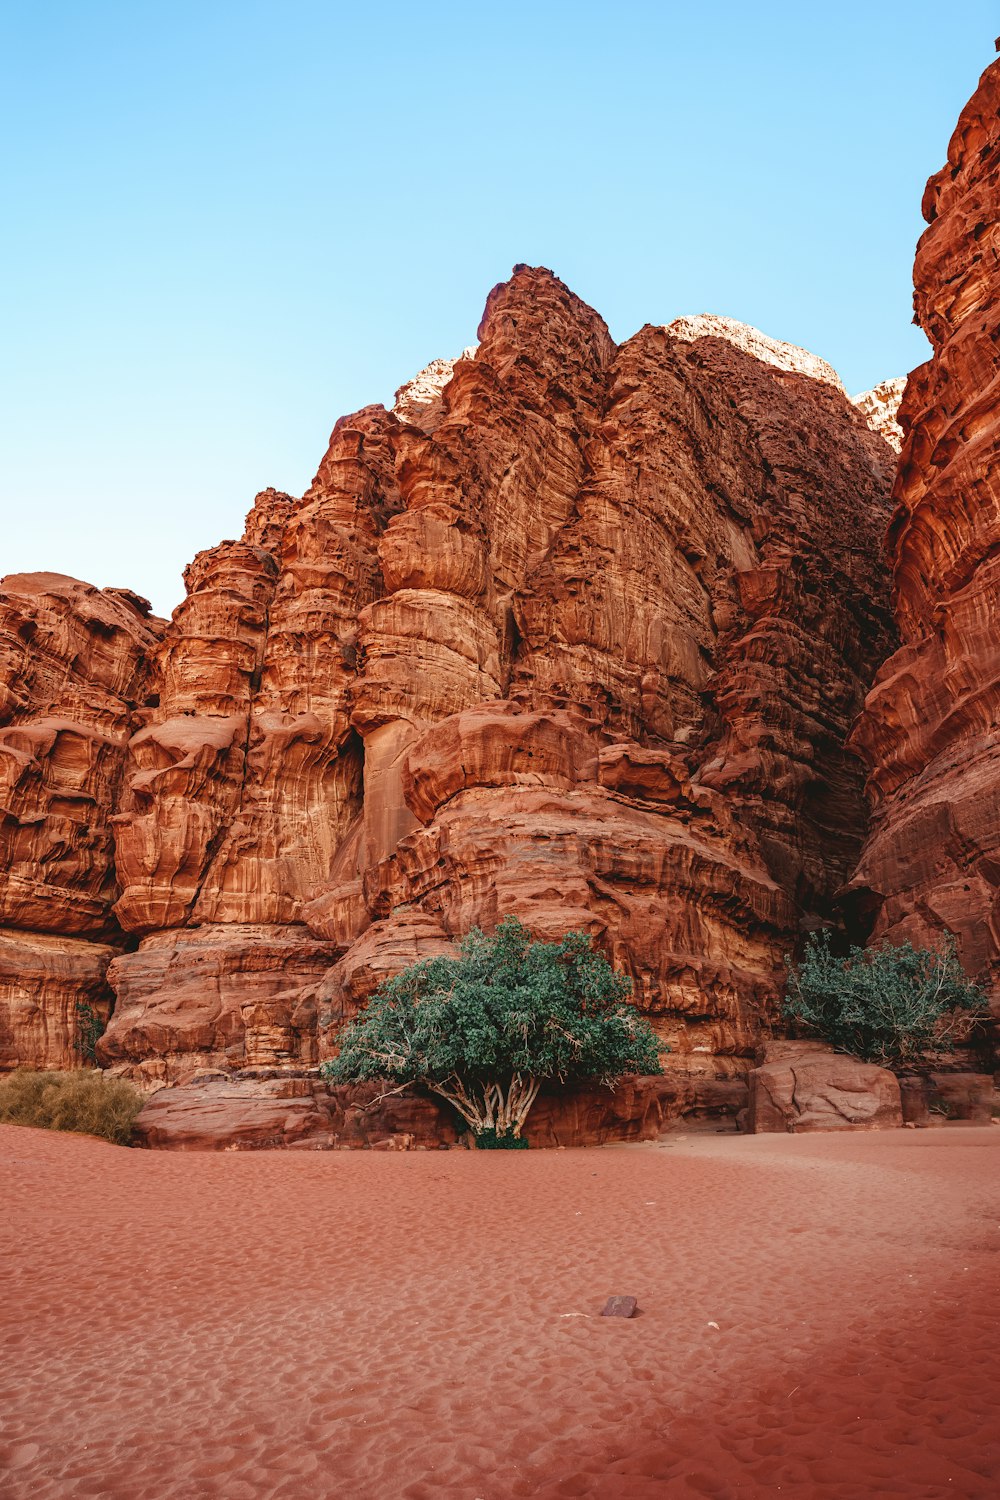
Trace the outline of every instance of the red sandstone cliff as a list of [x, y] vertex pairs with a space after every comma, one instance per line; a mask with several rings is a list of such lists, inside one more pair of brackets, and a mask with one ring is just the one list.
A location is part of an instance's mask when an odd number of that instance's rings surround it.
[[899, 417], [905, 436], [894, 494], [896, 508], [888, 538], [901, 649], [882, 667], [854, 736], [869, 765], [874, 825], [852, 884], [877, 916], [875, 936], [926, 943], [952, 932], [968, 969], [1000, 980], [1000, 633], [1000, 341], [1000, 60], [986, 70], [952, 137], [946, 166], [928, 182], [922, 207], [929, 226], [919, 242], [914, 271], [916, 317], [933, 345], [933, 357], [910, 376]]
[[150, 618], [148, 603], [123, 590], [99, 590], [57, 574], [9, 576], [0, 587], [0, 1069], [20, 1064], [69, 1067], [78, 1062], [79, 1006], [105, 1020], [113, 999], [105, 974], [122, 936], [112, 912], [117, 893], [111, 822], [121, 799], [126, 747], [148, 688], [149, 656], [164, 622]]
[[[725, 319], [701, 318], [643, 330], [617, 348], [601, 319], [546, 270], [522, 268], [490, 294], [475, 351], [435, 364], [400, 391], [395, 410], [372, 407], [339, 422], [311, 490], [298, 502], [270, 490], [259, 496], [242, 539], [201, 553], [186, 573], [187, 597], [161, 634], [128, 599], [66, 583], [56, 647], [11, 621], [15, 674], [31, 668], [3, 718], [16, 755], [50, 715], [109, 734], [108, 768], [88, 749], [90, 820], [86, 859], [62, 829], [63, 801], [20, 790], [12, 814], [21, 833], [7, 861], [8, 921], [17, 933], [50, 933], [69, 995], [95, 992], [105, 965], [118, 1000], [101, 1048], [105, 1062], [148, 1080], [184, 1078], [200, 1067], [310, 1063], [330, 1052], [340, 1022], [385, 974], [512, 910], [542, 936], [582, 926], [634, 977], [636, 997], [691, 1072], [738, 1074], [773, 1009], [784, 954], [803, 922], [826, 913], [855, 862], [866, 825], [860, 771], [844, 740], [891, 638], [880, 552], [894, 455], [879, 432], [881, 405], [865, 418], [823, 362]], [[13, 999], [6, 1060], [53, 1061], [46, 999], [24, 1023]], [[113, 614], [84, 652], [74, 645], [84, 598]], [[65, 703], [43, 677], [50, 661], [60, 681], [82, 672], [86, 687]], [[44, 614], [42, 590], [19, 607], [27, 620]], [[119, 694], [100, 718], [96, 694]], [[89, 900], [84, 926], [67, 918]]]

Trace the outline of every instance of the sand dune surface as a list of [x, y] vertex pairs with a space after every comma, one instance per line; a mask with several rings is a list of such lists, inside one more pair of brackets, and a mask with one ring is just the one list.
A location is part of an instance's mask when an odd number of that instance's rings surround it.
[[[690, 1497], [995, 1497], [1000, 1488], [1000, 1129], [964, 1128], [815, 1137], [670, 1136], [657, 1145], [584, 1151], [174, 1154], [130, 1151], [87, 1139], [0, 1126], [3, 1360], [0, 1369], [0, 1493], [8, 1500], [350, 1497], [354, 1500], [491, 1500], [536, 1496], [674, 1500]], [[641, 1315], [629, 1321], [597, 1317], [609, 1294], [636, 1295]]]

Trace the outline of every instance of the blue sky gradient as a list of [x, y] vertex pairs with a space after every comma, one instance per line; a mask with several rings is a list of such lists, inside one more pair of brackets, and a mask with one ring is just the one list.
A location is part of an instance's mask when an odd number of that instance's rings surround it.
[[0, 573], [48, 569], [140, 590], [164, 613], [182, 597], [181, 569], [197, 550], [238, 533], [255, 491], [270, 484], [297, 494], [308, 484], [338, 415], [381, 400], [435, 355], [453, 354], [472, 341], [487, 291], [519, 261], [546, 264], [601, 312], [620, 341], [644, 324], [708, 310], [740, 319], [828, 358], [854, 392], [919, 364], [928, 347], [911, 323], [911, 270], [924, 180], [942, 164], [958, 113], [993, 55], [1000, 10], [991, 3], [772, 4], [562, 3], [344, 5], [313, 0], [214, 0], [153, 4], [13, 0], [0, 14], [6, 227], [0, 240], [3, 329]]

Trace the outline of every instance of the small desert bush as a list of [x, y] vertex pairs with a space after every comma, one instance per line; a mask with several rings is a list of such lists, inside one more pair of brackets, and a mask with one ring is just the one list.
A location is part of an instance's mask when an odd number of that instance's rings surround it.
[[807, 1032], [825, 1038], [837, 1049], [888, 1068], [914, 1066], [932, 1052], [952, 1050], [955, 1039], [965, 1040], [977, 1021], [989, 1013], [989, 998], [981, 987], [967, 977], [958, 960], [953, 940], [936, 950], [886, 943], [866, 950], [853, 946], [845, 956], [836, 953], [828, 931], [809, 936], [801, 963], [790, 965], [785, 1016]]
[[142, 1096], [125, 1080], [105, 1078], [99, 1071], [43, 1072], [19, 1070], [0, 1080], [0, 1123], [22, 1125], [98, 1136], [118, 1144], [127, 1145], [131, 1139], [133, 1123], [144, 1102]]

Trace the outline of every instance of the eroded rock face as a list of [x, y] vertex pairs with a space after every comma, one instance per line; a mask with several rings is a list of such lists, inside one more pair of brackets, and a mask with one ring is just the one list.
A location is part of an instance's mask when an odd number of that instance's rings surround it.
[[186, 573], [187, 597], [160, 639], [145, 643], [146, 694], [131, 719], [126, 759], [105, 802], [116, 840], [116, 880], [106, 873], [105, 919], [129, 941], [110, 969], [119, 1002], [102, 1046], [105, 1062], [145, 1080], [178, 1082], [207, 1067], [311, 1066], [336, 1050], [338, 1029], [385, 976], [512, 912], [543, 938], [581, 927], [634, 979], [636, 1000], [675, 1050], [672, 1064], [691, 1077], [739, 1084], [774, 1009], [785, 956], [803, 921], [826, 915], [858, 855], [865, 819], [859, 764], [844, 753], [845, 734], [891, 641], [880, 552], [894, 454], [822, 361], [726, 319], [698, 318], [642, 331], [617, 348], [600, 317], [546, 270], [521, 267], [490, 295], [474, 349], [432, 366], [399, 392], [392, 412], [374, 406], [338, 422], [313, 486], [300, 501], [269, 491], [259, 496], [242, 539], [201, 553]]
[[164, 623], [151, 617], [147, 602], [126, 591], [97, 588], [57, 574], [12, 575], [0, 582], [0, 1067], [64, 1067], [79, 1062], [79, 1007], [88, 1007], [96, 1019], [107, 1018], [113, 998], [104, 975], [122, 937], [112, 910], [117, 895], [112, 824], [121, 797], [127, 744], [148, 691], [149, 657]]
[[[268, 526], [199, 559], [161, 653], [161, 705], [132, 748], [134, 809], [118, 824], [122, 925], [144, 933], [202, 923], [210, 946], [229, 924], [301, 925], [336, 951], [324, 974], [269, 1005], [287, 1062], [310, 1063], [334, 1051], [339, 1027], [386, 975], [513, 911], [542, 937], [583, 927], [634, 977], [638, 1000], [692, 1072], [739, 1074], [773, 1005], [784, 953], [804, 913], [826, 910], [855, 859], [864, 821], [858, 773], [842, 746], [887, 633], [878, 547], [892, 456], [821, 362], [725, 320], [690, 319], [670, 330], [647, 328], [618, 350], [600, 318], [546, 271], [521, 268], [489, 297], [476, 349], [430, 368], [402, 391], [391, 414], [375, 407], [339, 423], [313, 488], [301, 503], [267, 499]], [[173, 1010], [170, 1075], [239, 1056], [241, 1032], [230, 1008], [224, 1036], [208, 1034], [171, 1001], [177, 970], [151, 977], [148, 939], [112, 971], [129, 996], [107, 1035], [107, 1057], [136, 1068], [150, 1044], [136, 1008]], [[247, 1061], [258, 1046], [242, 1021]]]
[[107, 975], [118, 997], [112, 1023], [101, 1043], [102, 1060], [145, 1083], [173, 1082], [191, 1075], [195, 1067], [228, 1067], [288, 1065], [311, 1055], [317, 1022], [315, 1005], [303, 1004], [300, 991], [321, 978], [336, 957], [336, 948], [317, 939], [302, 925], [231, 923], [171, 929], [144, 937], [137, 950], [116, 956]]
[[968, 971], [1000, 979], [1000, 739], [997, 734], [1000, 694], [1000, 428], [998, 420], [1000, 288], [1000, 61], [985, 72], [953, 135], [946, 165], [927, 185], [923, 206], [928, 225], [918, 247], [914, 271], [916, 317], [933, 345], [933, 357], [911, 375], [899, 415], [905, 436], [894, 495], [896, 507], [888, 538], [901, 649], [881, 669], [855, 734], [855, 744], [868, 762], [875, 823], [852, 884], [876, 916], [875, 937], [932, 945], [951, 932]]
[[107, 1021], [114, 997], [107, 981], [108, 968], [118, 950], [109, 944], [53, 934], [0, 928], [0, 1072], [19, 1067], [73, 1069], [87, 1059], [97, 1029]]

